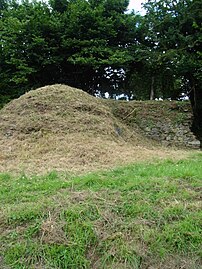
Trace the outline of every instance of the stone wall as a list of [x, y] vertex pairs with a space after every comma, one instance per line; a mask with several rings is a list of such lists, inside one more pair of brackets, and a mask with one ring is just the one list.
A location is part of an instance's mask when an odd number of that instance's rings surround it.
[[181, 147], [194, 148], [198, 149], [200, 147], [200, 143], [193, 134], [190, 129], [192, 122], [193, 116], [191, 106], [189, 101], [184, 101], [180, 102], [174, 101], [132, 101], [128, 102], [121, 101], [117, 102], [111, 102], [110, 106], [112, 109], [115, 116], [119, 118], [127, 124], [131, 126], [134, 130], [138, 127], [144, 135], [161, 143], [166, 146], [177, 146]]
[[147, 137], [151, 138], [162, 143], [162, 145], [169, 146], [175, 146], [191, 148], [196, 148], [196, 149], [200, 148], [200, 141], [196, 139], [195, 135], [191, 131], [192, 117], [191, 107], [187, 106], [186, 105], [186, 109], [175, 108], [180, 111], [175, 111], [176, 119], [170, 118], [169, 117], [165, 118], [165, 117], [161, 118], [161, 114], [152, 120], [154, 121], [142, 119], [142, 121], [139, 121], [139, 126]]
[[174, 145], [179, 146], [193, 148], [199, 148], [200, 146], [200, 142], [195, 138], [194, 134], [190, 131], [191, 121], [188, 120], [184, 122], [179, 124], [174, 124], [171, 122], [167, 122], [161, 123], [163, 122], [157, 122], [154, 127], [149, 126], [145, 126], [141, 128], [143, 130], [147, 137], [148, 137], [161, 142], [163, 145], [168, 146]]

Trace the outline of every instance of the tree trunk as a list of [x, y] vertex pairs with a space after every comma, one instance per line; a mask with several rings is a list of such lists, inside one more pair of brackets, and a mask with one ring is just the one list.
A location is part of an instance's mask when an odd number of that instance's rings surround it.
[[191, 130], [199, 141], [200, 141], [200, 148], [202, 151], [202, 91], [199, 81], [198, 83], [193, 79], [190, 81], [191, 83], [190, 99], [193, 113], [193, 120], [191, 128]]
[[150, 96], [150, 100], [154, 100], [154, 83], [155, 79], [153, 75], [152, 77], [151, 84]]

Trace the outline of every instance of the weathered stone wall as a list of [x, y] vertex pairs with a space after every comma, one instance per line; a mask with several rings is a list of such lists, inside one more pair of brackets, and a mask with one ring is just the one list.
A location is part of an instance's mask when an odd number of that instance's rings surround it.
[[167, 109], [171, 109], [170, 114], [173, 108], [175, 111], [176, 118], [165, 117], [161, 117], [161, 114], [157, 115], [157, 117], [152, 120], [147, 121], [147, 120], [142, 119], [142, 121], [139, 121], [139, 126], [145, 134], [148, 137], [160, 142], [166, 146], [174, 146], [172, 145], [183, 147], [192, 148], [196, 148], [196, 149], [200, 148], [200, 141], [196, 139], [194, 135], [191, 131], [192, 120], [193, 114], [192, 116], [191, 106], [187, 105], [184, 107], [179, 105]]
[[166, 146], [175, 146], [191, 148], [200, 148], [200, 143], [191, 131], [190, 128], [192, 124], [192, 120], [193, 116], [191, 107], [190, 102], [186, 101], [185, 102], [167, 101], [133, 101], [129, 102], [110, 102], [114, 115], [122, 120], [133, 128], [139, 127], [144, 135], [161, 143]]
[[200, 146], [200, 142], [195, 138], [194, 134], [193, 134], [190, 129], [191, 123], [190, 119], [179, 124], [174, 124], [171, 122], [167, 122], [161, 123], [163, 122], [157, 122], [154, 127], [149, 126], [145, 126], [141, 128], [143, 130], [147, 137], [148, 137], [161, 142], [163, 145], [168, 146], [174, 145], [179, 146], [193, 148], [199, 148]]

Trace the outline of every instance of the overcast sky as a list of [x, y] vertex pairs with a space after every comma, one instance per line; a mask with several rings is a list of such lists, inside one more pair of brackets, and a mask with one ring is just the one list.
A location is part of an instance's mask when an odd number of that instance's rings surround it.
[[134, 9], [136, 12], [139, 11], [141, 12], [141, 3], [144, 3], [146, 1], [144, 0], [130, 0], [129, 9]]

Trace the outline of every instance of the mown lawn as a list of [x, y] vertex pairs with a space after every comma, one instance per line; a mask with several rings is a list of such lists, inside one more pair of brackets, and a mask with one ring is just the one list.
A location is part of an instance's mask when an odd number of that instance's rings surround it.
[[118, 269], [125, 268], [149, 269], [162, 268], [175, 268], [198, 269], [202, 267], [202, 155], [197, 153], [188, 159], [179, 161], [160, 161], [150, 164], [142, 163], [103, 172], [89, 174], [79, 177], [74, 177], [64, 173], [63, 175], [53, 172], [45, 176], [25, 176], [15, 177], [10, 174], [0, 174], [0, 268], [13, 268], [20, 269], [35, 268], [39, 269], [68, 268], [76, 269], [83, 268], [114, 268]]

